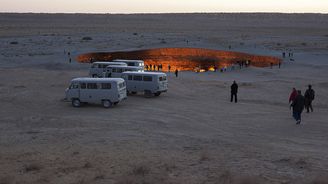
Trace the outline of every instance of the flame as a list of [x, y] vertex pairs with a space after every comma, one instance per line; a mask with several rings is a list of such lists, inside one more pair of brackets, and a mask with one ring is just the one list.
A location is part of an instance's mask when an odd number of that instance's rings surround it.
[[109, 61], [115, 59], [133, 59], [144, 60], [146, 66], [156, 66], [161, 65], [163, 66], [162, 71], [168, 71], [168, 66], [171, 66], [170, 72], [177, 69], [180, 71], [184, 70], [195, 71], [214, 71], [216, 66], [218, 70], [219, 69], [237, 64], [240, 62], [244, 62], [249, 59], [251, 62], [250, 64], [254, 66], [261, 67], [270, 66], [271, 63], [275, 65], [282, 61], [280, 58], [269, 56], [265, 56], [253, 55], [245, 53], [207, 49], [195, 48], [156, 48], [158, 49], [139, 50], [133, 51], [111, 52], [107, 52], [89, 53], [78, 56], [77, 61], [83, 63], [88, 63], [96, 61]]

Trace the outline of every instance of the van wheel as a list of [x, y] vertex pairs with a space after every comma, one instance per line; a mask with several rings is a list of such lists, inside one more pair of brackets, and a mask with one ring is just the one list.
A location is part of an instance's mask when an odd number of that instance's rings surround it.
[[114, 102], [114, 105], [118, 105], [119, 102]]
[[110, 108], [112, 106], [112, 102], [109, 100], [103, 100], [102, 103], [103, 107], [106, 108]]
[[152, 95], [151, 91], [149, 90], [145, 90], [144, 92], [144, 96], [147, 97], [151, 97]]
[[81, 105], [81, 103], [79, 99], [73, 99], [72, 102], [72, 106], [75, 107], [80, 107]]
[[131, 94], [135, 95], [136, 94], [138, 93], [136, 92], [131, 92]]
[[98, 75], [97, 74], [93, 74], [92, 77], [94, 78], [98, 78]]
[[157, 92], [153, 94], [156, 96], [160, 96], [161, 92]]

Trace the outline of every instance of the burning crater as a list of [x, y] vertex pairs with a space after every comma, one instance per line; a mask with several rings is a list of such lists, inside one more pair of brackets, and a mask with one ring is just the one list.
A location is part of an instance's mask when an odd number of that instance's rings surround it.
[[168, 70], [168, 65], [170, 65], [172, 70], [178, 69], [179, 70], [187, 70], [191, 71], [197, 68], [205, 70], [209, 70], [214, 68], [215, 66], [218, 68], [228, 67], [233, 65], [237, 65], [243, 62], [249, 61], [250, 65], [260, 67], [264, 67], [278, 64], [282, 60], [279, 58], [270, 56], [266, 56], [254, 55], [245, 53], [207, 49], [193, 48], [158, 48], [156, 49], [152, 49], [131, 51], [111, 52], [103, 52], [91, 53], [83, 54], [78, 56], [77, 61], [83, 63], [89, 63], [95, 61], [110, 61], [116, 59], [141, 60], [145, 61], [145, 65], [158, 65], [162, 64], [164, 72]]

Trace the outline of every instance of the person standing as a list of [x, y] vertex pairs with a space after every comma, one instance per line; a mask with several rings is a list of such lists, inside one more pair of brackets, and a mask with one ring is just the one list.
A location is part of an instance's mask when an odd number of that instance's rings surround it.
[[178, 77], [178, 69], [176, 69], [175, 72], [176, 77]]
[[233, 81], [233, 84], [231, 86], [231, 100], [229, 101], [233, 102], [233, 97], [236, 104], [237, 102], [237, 96], [238, 90], [238, 86], [236, 82], [237, 81]]
[[310, 108], [312, 113], [313, 111], [312, 102], [314, 99], [315, 95], [315, 91], [313, 90], [311, 85], [308, 85], [308, 89], [306, 91], [304, 96], [305, 98], [305, 107], [307, 111], [308, 114], [309, 112]]
[[171, 68], [170, 64], [169, 66], [168, 64], [168, 72], [170, 72]]
[[291, 93], [289, 97], [289, 104], [291, 104], [295, 99], [298, 93], [297, 94], [296, 88], [293, 88]]
[[291, 105], [293, 109], [293, 116], [296, 121], [296, 124], [300, 124], [301, 122], [301, 115], [304, 109], [305, 99], [303, 95], [301, 94], [301, 90], [298, 90], [297, 93], [298, 93], [295, 99], [292, 103]]

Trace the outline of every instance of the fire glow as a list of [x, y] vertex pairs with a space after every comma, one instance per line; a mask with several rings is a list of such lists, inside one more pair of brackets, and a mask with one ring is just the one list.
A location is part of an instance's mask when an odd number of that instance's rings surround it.
[[177, 69], [180, 71], [193, 71], [197, 68], [202, 71], [212, 71], [216, 68], [219, 69], [227, 67], [234, 65], [237, 65], [242, 62], [248, 61], [251, 66], [262, 67], [266, 67], [272, 65], [276, 65], [282, 60], [278, 57], [266, 56], [254, 55], [245, 53], [237, 52], [216, 50], [197, 48], [158, 48], [156, 49], [152, 49], [131, 51], [111, 52], [101, 52], [82, 54], [77, 57], [77, 61], [83, 63], [88, 63], [96, 61], [110, 61], [116, 59], [139, 60], [143, 60], [145, 63], [145, 65], [150, 65], [154, 66], [163, 65], [163, 71], [167, 71], [170, 64], [171, 68], [171, 71]]

